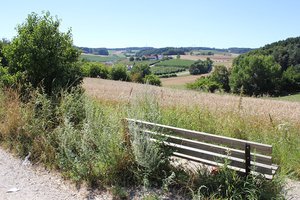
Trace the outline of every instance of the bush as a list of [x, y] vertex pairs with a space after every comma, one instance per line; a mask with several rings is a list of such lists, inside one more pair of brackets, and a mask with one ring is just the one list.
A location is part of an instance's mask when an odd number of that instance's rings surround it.
[[55, 20], [51, 17], [49, 11], [42, 16], [39, 16], [35, 13], [29, 14], [25, 22], [17, 27], [17, 31], [18, 35], [12, 40], [11, 44], [4, 47], [4, 54], [9, 63], [9, 72], [12, 76], [21, 72], [25, 78], [22, 80], [21, 84], [29, 83], [34, 87], [43, 86], [47, 94], [50, 95], [70, 86], [75, 86], [81, 82], [82, 78], [79, 67], [76, 63], [80, 54], [73, 44], [71, 32], [63, 33], [59, 32], [60, 21], [57, 19]]
[[108, 67], [100, 63], [92, 62], [87, 62], [89, 63], [85, 63], [81, 66], [81, 70], [84, 76], [87, 77], [92, 77], [94, 78], [99, 77], [105, 79], [107, 79], [109, 75], [109, 72]]
[[208, 57], [205, 61], [199, 60], [192, 64], [189, 69], [190, 74], [195, 75], [207, 73], [212, 69], [212, 65], [213, 63]]
[[198, 79], [197, 78], [196, 82], [188, 84], [187, 83], [187, 88], [192, 89], [205, 91], [210, 92], [216, 92], [214, 91], [222, 89], [222, 85], [214, 81], [213, 82], [210, 78], [204, 77], [202, 77]]
[[275, 94], [279, 92], [280, 78], [281, 76], [280, 65], [276, 63], [272, 56], [252, 55], [251, 56], [241, 57], [234, 62], [230, 77], [230, 84], [231, 90], [235, 93], [240, 93], [242, 88], [244, 93], [248, 95], [256, 95], [254, 96], [265, 94]]
[[144, 81], [146, 83], [152, 85], [161, 86], [161, 82], [158, 76], [156, 76], [152, 74], [148, 75], [146, 75]]
[[113, 66], [111, 70], [110, 76], [112, 80], [118, 80], [125, 81], [129, 81], [130, 79], [127, 73], [127, 68], [125, 66], [121, 65], [115, 65], [117, 66]]

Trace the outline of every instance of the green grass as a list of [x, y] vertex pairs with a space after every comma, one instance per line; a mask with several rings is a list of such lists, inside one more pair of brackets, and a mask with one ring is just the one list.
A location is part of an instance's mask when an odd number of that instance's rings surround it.
[[190, 65], [194, 63], [195, 62], [191, 60], [177, 59], [172, 59], [168, 60], [162, 61], [156, 64], [155, 66], [163, 66], [174, 67], [178, 67], [189, 68]]
[[152, 67], [151, 68], [151, 72], [156, 75], [161, 75], [166, 74], [177, 73], [181, 72], [186, 71], [186, 69], [181, 67], [177, 67], [161, 66], [154, 66]]
[[[85, 181], [92, 185], [103, 185], [130, 186], [135, 185], [149, 187], [155, 185], [166, 190], [170, 187], [179, 187], [181, 191], [195, 191], [194, 196], [214, 197], [218, 199], [234, 197], [239, 198], [252, 196], [256, 198], [262, 195], [280, 196], [280, 183], [270, 182], [256, 178], [247, 180], [240, 178], [234, 173], [227, 169], [221, 170], [217, 176], [201, 171], [195, 174], [190, 174], [179, 168], [175, 168], [170, 165], [168, 157], [170, 152], [166, 151], [159, 145], [150, 141], [147, 135], [140, 134], [138, 127], [129, 127], [130, 143], [125, 142], [124, 128], [122, 124], [122, 119], [127, 117], [184, 128], [271, 144], [274, 146], [273, 153], [274, 162], [280, 165], [282, 174], [291, 173], [295, 176], [300, 177], [299, 127], [297, 124], [269, 121], [248, 115], [241, 110], [233, 110], [226, 113], [211, 112], [206, 108], [197, 106], [191, 107], [180, 106], [170, 107], [161, 107], [151, 94], [141, 94], [131, 102], [123, 103], [104, 101], [95, 101], [76, 90], [71, 93], [62, 92], [54, 102], [41, 92], [34, 92], [29, 103], [21, 103], [18, 97], [18, 93], [11, 91], [0, 94], [0, 141], [2, 145], [13, 150], [23, 157], [31, 153], [32, 162], [38, 162], [52, 168], [58, 169], [67, 177], [78, 182]], [[118, 188], [116, 194], [122, 196], [128, 195]], [[203, 185], [210, 190], [197, 190]]]
[[124, 57], [122, 57], [115, 55], [103, 56], [88, 54], [82, 54], [81, 53], [80, 58], [85, 59], [89, 61], [96, 62], [111, 62], [109, 61], [114, 62], [119, 61], [124, 59]]
[[278, 100], [290, 101], [295, 102], [300, 102], [300, 92], [299, 94], [295, 94], [286, 96], [278, 97], [273, 98], [273, 99]]

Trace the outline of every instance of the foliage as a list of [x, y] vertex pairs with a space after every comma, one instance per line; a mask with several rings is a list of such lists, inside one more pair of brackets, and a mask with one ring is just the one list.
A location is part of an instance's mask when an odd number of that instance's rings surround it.
[[81, 66], [81, 70], [84, 76], [87, 77], [94, 77], [92, 78], [99, 77], [105, 79], [107, 79], [109, 75], [109, 68], [106, 66], [100, 63], [92, 62], [86, 62]]
[[158, 76], [151, 74], [147, 75], [146, 75], [144, 79], [144, 82], [151, 85], [161, 86], [161, 82]]
[[127, 68], [125, 66], [121, 65], [116, 65], [112, 67], [110, 75], [111, 79], [114, 80], [129, 81], [130, 79], [130, 78], [127, 72]]
[[57, 19], [55, 20], [51, 17], [49, 11], [42, 16], [39, 16], [35, 13], [29, 14], [25, 22], [17, 27], [17, 31], [18, 35], [12, 40], [11, 44], [6, 46], [4, 49], [4, 54], [9, 62], [9, 73], [13, 75], [21, 73], [25, 76], [25, 80], [22, 80], [22, 84], [28, 82], [34, 87], [43, 86], [47, 94], [51, 95], [51, 94], [61, 90], [61, 88], [68, 88], [71, 86], [75, 86], [81, 82], [81, 75], [79, 67], [76, 63], [78, 59], [79, 53], [77, 49], [73, 45], [71, 32], [70, 30], [66, 33], [62, 33], [59, 31], [60, 21]]
[[229, 92], [230, 91], [229, 80], [229, 72], [226, 67], [221, 65], [222, 66], [218, 65], [213, 67], [215, 68], [214, 69], [212, 73], [209, 77], [210, 80], [215, 82], [221, 85], [221, 87], [225, 92]]
[[1, 39], [3, 40], [0, 40], [0, 67], [1, 65], [3, 66], [7, 66], [8, 64], [8, 62], [6, 58], [3, 54], [3, 48], [8, 45], [9, 45], [9, 41], [5, 39]]
[[134, 57], [132, 55], [129, 59], [129, 61], [132, 61], [130, 62], [134, 61]]
[[212, 67], [213, 61], [211, 61], [208, 57], [205, 61], [199, 60], [192, 64], [189, 69], [191, 75], [195, 75], [207, 73], [210, 71], [211, 71]]
[[289, 67], [286, 71], [283, 72], [282, 79], [282, 90], [286, 91], [287, 92], [296, 92], [300, 91], [300, 64], [297, 64], [299, 65]]
[[255, 55], [248, 56], [242, 57], [234, 62], [230, 77], [230, 82], [231, 90], [236, 93], [240, 93], [242, 89], [245, 94], [250, 95], [255, 95], [255, 96], [263, 94], [274, 94], [278, 93], [278, 86], [280, 79], [280, 66], [275, 61], [273, 57], [269, 56]]
[[[238, 75], [236, 73], [238, 66], [242, 63], [247, 62], [255, 57], [261, 56], [272, 57], [274, 61], [269, 61], [274, 64], [273, 69], [280, 67], [280, 73], [274, 77], [274, 71], [271, 72], [266, 81], [261, 80], [266, 76], [260, 73], [270, 73], [268, 71], [262, 72], [259, 66], [256, 67], [252, 65], [255, 68], [245, 73], [259, 74], [260, 74], [259, 80], [254, 80], [250, 78], [245, 78], [245, 74], [242, 75], [242, 79], [255, 82], [250, 82], [246, 85], [252, 85], [250, 90], [245, 93], [251, 95], [261, 95], [266, 94], [279, 95], [290, 93], [294, 93], [299, 91], [299, 79], [300, 73], [296, 66], [300, 64], [300, 37], [295, 38], [289, 38], [285, 40], [272, 43], [265, 46], [261, 48], [248, 52], [247, 54], [241, 55], [235, 59], [233, 64], [235, 69], [233, 75], [234, 83], [232, 83], [232, 91], [238, 93], [239, 91], [236, 87], [240, 87], [242, 84], [235, 81]], [[272, 86], [265, 85], [270, 83]], [[258, 89], [256, 92], [252, 91]], [[274, 85], [274, 84], [276, 84], [276, 89]]]
[[187, 88], [196, 90], [200, 90], [210, 92], [216, 92], [214, 91], [218, 90], [222, 89], [222, 85], [217, 82], [212, 80], [212, 79], [205, 77], [200, 77], [193, 83], [191, 83], [187, 84]]
[[281, 192], [283, 188], [283, 184], [279, 183], [277, 178], [271, 181], [264, 178], [262, 176], [250, 175], [247, 177], [240, 176], [237, 172], [229, 169], [226, 164], [224, 166], [217, 169], [217, 172], [211, 173], [208, 169], [200, 168], [198, 172], [194, 178], [194, 186], [197, 191], [197, 195], [192, 195], [195, 197], [201, 198], [224, 199], [263, 199], [284, 199], [283, 193], [282, 195]]
[[144, 81], [145, 76], [151, 74], [150, 67], [149, 65], [143, 64], [137, 64], [139, 65], [134, 65], [130, 72], [131, 76], [131, 80], [134, 82], [136, 82], [143, 83]]

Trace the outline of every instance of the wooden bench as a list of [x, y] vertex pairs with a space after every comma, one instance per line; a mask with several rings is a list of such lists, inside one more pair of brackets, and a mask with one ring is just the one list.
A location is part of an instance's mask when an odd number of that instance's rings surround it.
[[270, 145], [264, 144], [217, 135], [195, 131], [159, 124], [133, 119], [125, 119], [124, 123], [127, 128], [126, 135], [127, 141], [129, 141], [130, 133], [128, 127], [133, 126], [138, 127], [139, 132], [142, 134], [148, 134], [154, 141], [157, 136], [162, 136], [164, 144], [173, 148], [174, 150], [173, 154], [174, 156], [208, 165], [213, 166], [222, 166], [227, 159], [228, 163], [228, 167], [234, 170], [245, 173], [247, 175], [250, 173], [258, 173], [264, 175], [267, 179], [272, 179], [279, 166], [272, 164], [272, 146]]

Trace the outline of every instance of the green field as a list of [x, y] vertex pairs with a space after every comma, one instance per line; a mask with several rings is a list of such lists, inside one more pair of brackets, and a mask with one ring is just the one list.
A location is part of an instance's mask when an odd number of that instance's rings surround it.
[[182, 67], [186, 68], [191, 67], [189, 66], [195, 62], [191, 60], [177, 59], [170, 59], [172, 60], [168, 60], [162, 61], [156, 64], [156, 66], [161, 66], [176, 67]]
[[82, 54], [81, 53], [80, 58], [85, 59], [89, 61], [96, 62], [116, 62], [121, 60], [125, 58], [123, 58], [121, 57], [116, 55], [102, 56], [98, 55], [86, 54]]
[[296, 102], [300, 102], [300, 93], [298, 94], [297, 94], [285, 96], [273, 98], [273, 99], [278, 100], [282, 100]]
[[153, 66], [155, 67], [151, 67], [151, 72], [156, 75], [159, 75], [168, 74], [181, 72], [186, 70], [186, 69], [182, 67], [178, 67], [162, 66]]

